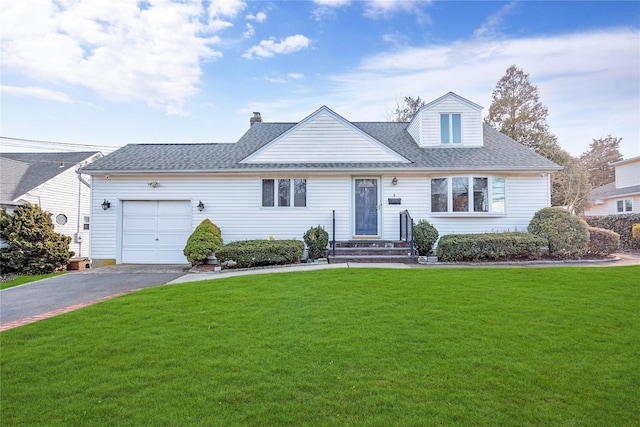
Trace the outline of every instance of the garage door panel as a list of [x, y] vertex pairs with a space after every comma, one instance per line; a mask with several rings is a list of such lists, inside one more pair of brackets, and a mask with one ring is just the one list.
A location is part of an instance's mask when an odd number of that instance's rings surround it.
[[191, 203], [187, 201], [123, 201], [122, 262], [127, 263], [163, 264], [174, 263], [188, 263], [182, 251], [191, 232]]

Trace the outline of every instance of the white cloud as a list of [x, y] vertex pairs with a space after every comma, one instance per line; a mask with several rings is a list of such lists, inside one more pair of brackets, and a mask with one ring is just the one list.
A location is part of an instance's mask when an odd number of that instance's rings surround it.
[[252, 37], [255, 33], [255, 29], [253, 25], [250, 23], [246, 23], [246, 28], [247, 28], [245, 32], [243, 32], [243, 36], [244, 38], [248, 38]]
[[302, 79], [304, 78], [304, 74], [300, 73], [288, 73], [287, 76], [288, 77], [291, 79], [296, 79], [294, 80]]
[[398, 12], [415, 13], [419, 13], [421, 5], [430, 4], [432, 0], [368, 0], [364, 2], [365, 10], [365, 16], [373, 18], [387, 17], [388, 16]]
[[267, 40], [262, 40], [259, 45], [254, 46], [244, 52], [242, 57], [249, 59], [256, 57], [273, 57], [277, 54], [289, 54], [303, 49], [308, 47], [310, 43], [309, 39], [303, 35], [297, 34], [298, 35], [289, 36], [276, 43], [274, 38]]
[[262, 23], [266, 21], [267, 20], [267, 16], [266, 13], [262, 12], [258, 12], [256, 15], [250, 14], [246, 16], [247, 21], [248, 20], [255, 21], [259, 23]]
[[350, 0], [313, 0], [314, 3], [320, 6], [327, 7], [340, 7], [345, 6], [350, 4]]
[[53, 0], [41, 0], [36, 8], [29, 2], [3, 2], [0, 11], [3, 15], [2, 48], [2, 63], [5, 70], [23, 72], [36, 80], [89, 87], [109, 99], [118, 101], [141, 100], [154, 107], [164, 109], [170, 114], [182, 114], [185, 100], [196, 93], [201, 74], [200, 61], [221, 56], [212, 46], [220, 41], [215, 32], [233, 25], [223, 18], [233, 17], [245, 7], [244, 2], [236, 0], [222, 2], [202, 3], [198, 1], [183, 2], [153, 1], [142, 4], [135, 0], [98, 0], [90, 2], [60, 2]]
[[542, 103], [549, 108], [549, 127], [558, 137], [561, 145], [575, 156], [587, 150], [590, 140], [611, 134], [624, 138], [620, 148], [628, 156], [640, 154], [639, 100], [640, 84], [640, 57], [636, 54], [640, 49], [640, 31], [619, 29], [606, 32], [595, 32], [511, 40], [494, 40], [483, 38], [442, 45], [389, 51], [366, 58], [357, 70], [332, 76], [333, 88], [319, 100], [305, 100], [335, 107], [338, 112], [351, 120], [381, 120], [401, 95], [419, 96], [428, 101], [452, 91], [483, 106], [486, 115], [491, 102], [491, 93], [510, 65], [515, 64], [529, 74], [531, 82], [539, 87]]
[[511, 2], [501, 7], [498, 12], [493, 15], [489, 16], [484, 22], [481, 27], [475, 30], [474, 35], [477, 37], [482, 37], [495, 36], [499, 31], [500, 26], [504, 20], [517, 6], [517, 2]]
[[65, 93], [48, 89], [47, 88], [30, 86], [26, 87], [4, 86], [0, 86], [0, 92], [13, 96], [19, 96], [32, 97], [64, 103], [74, 103], [75, 101]]

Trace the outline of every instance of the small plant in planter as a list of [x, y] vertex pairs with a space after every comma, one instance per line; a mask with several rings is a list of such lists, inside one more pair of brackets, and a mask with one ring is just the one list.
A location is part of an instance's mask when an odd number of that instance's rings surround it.
[[188, 239], [183, 252], [189, 262], [193, 265], [205, 264], [210, 256], [223, 246], [223, 242], [220, 229], [207, 218], [199, 224]]
[[304, 235], [303, 238], [309, 252], [309, 259], [316, 259], [324, 257], [325, 252], [329, 241], [329, 235], [322, 226], [318, 225], [320, 226], [310, 228]]

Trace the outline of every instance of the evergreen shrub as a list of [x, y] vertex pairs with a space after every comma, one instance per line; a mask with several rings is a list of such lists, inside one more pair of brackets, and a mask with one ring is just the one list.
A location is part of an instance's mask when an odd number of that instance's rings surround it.
[[419, 256], [428, 256], [431, 252], [436, 241], [438, 240], [439, 234], [436, 228], [429, 222], [423, 219], [418, 222], [414, 227], [414, 242]]
[[329, 235], [326, 231], [322, 226], [318, 225], [317, 227], [313, 227], [308, 230], [304, 234], [303, 238], [309, 252], [309, 258], [316, 259], [324, 257], [325, 252], [329, 241]]
[[580, 259], [588, 250], [589, 234], [587, 222], [564, 209], [559, 207], [548, 207], [542, 209], [535, 213], [528, 227], [528, 232], [545, 238], [548, 242], [549, 255], [558, 259]]
[[222, 264], [233, 262], [235, 268], [245, 268], [261, 266], [290, 264], [299, 263], [303, 255], [304, 249], [304, 242], [297, 240], [249, 240], [245, 241], [236, 241], [225, 245], [216, 252], [217, 259]]
[[195, 229], [188, 239], [185, 247], [183, 251], [189, 262], [194, 265], [205, 264], [209, 256], [217, 251], [223, 244], [220, 228], [214, 224], [207, 218], [202, 221]]
[[504, 233], [462, 234], [446, 235], [440, 238], [437, 248], [438, 261], [447, 262], [456, 262], [524, 260], [538, 259], [545, 255], [548, 243], [545, 238], [531, 234], [516, 232], [506, 232]]
[[632, 213], [628, 214], [618, 214], [602, 216], [588, 216], [583, 218], [590, 226], [602, 228], [613, 231], [619, 234], [620, 237], [621, 249], [626, 250], [640, 250], [640, 236], [634, 239], [633, 234], [634, 225], [640, 223], [640, 213]]
[[588, 254], [598, 256], [609, 255], [618, 251], [620, 246], [620, 236], [613, 231], [595, 227], [588, 227], [590, 238], [588, 245]]
[[38, 205], [26, 204], [21, 206], [17, 206], [12, 214], [8, 214], [5, 207], [0, 213], [0, 238], [4, 240], [7, 246], [0, 249], [0, 273], [5, 274], [9, 273], [20, 274], [45, 274], [64, 269], [75, 252], [68, 251], [71, 237], [55, 232], [51, 213], [44, 211]]

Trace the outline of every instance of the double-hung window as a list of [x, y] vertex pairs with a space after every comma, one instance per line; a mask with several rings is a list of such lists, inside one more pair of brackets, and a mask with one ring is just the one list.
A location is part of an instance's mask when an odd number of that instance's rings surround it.
[[306, 179], [293, 179], [288, 178], [284, 179], [262, 179], [262, 207], [306, 207], [306, 199], [307, 195], [306, 184]]
[[460, 177], [437, 178], [431, 179], [431, 213], [490, 213], [501, 214], [505, 213], [505, 179], [501, 177], [485, 177], [464, 176]]
[[461, 114], [457, 113], [442, 113], [440, 116], [441, 144], [462, 144]]
[[631, 199], [625, 199], [621, 200], [617, 200], [616, 203], [616, 213], [628, 213], [633, 211], [633, 200]]

